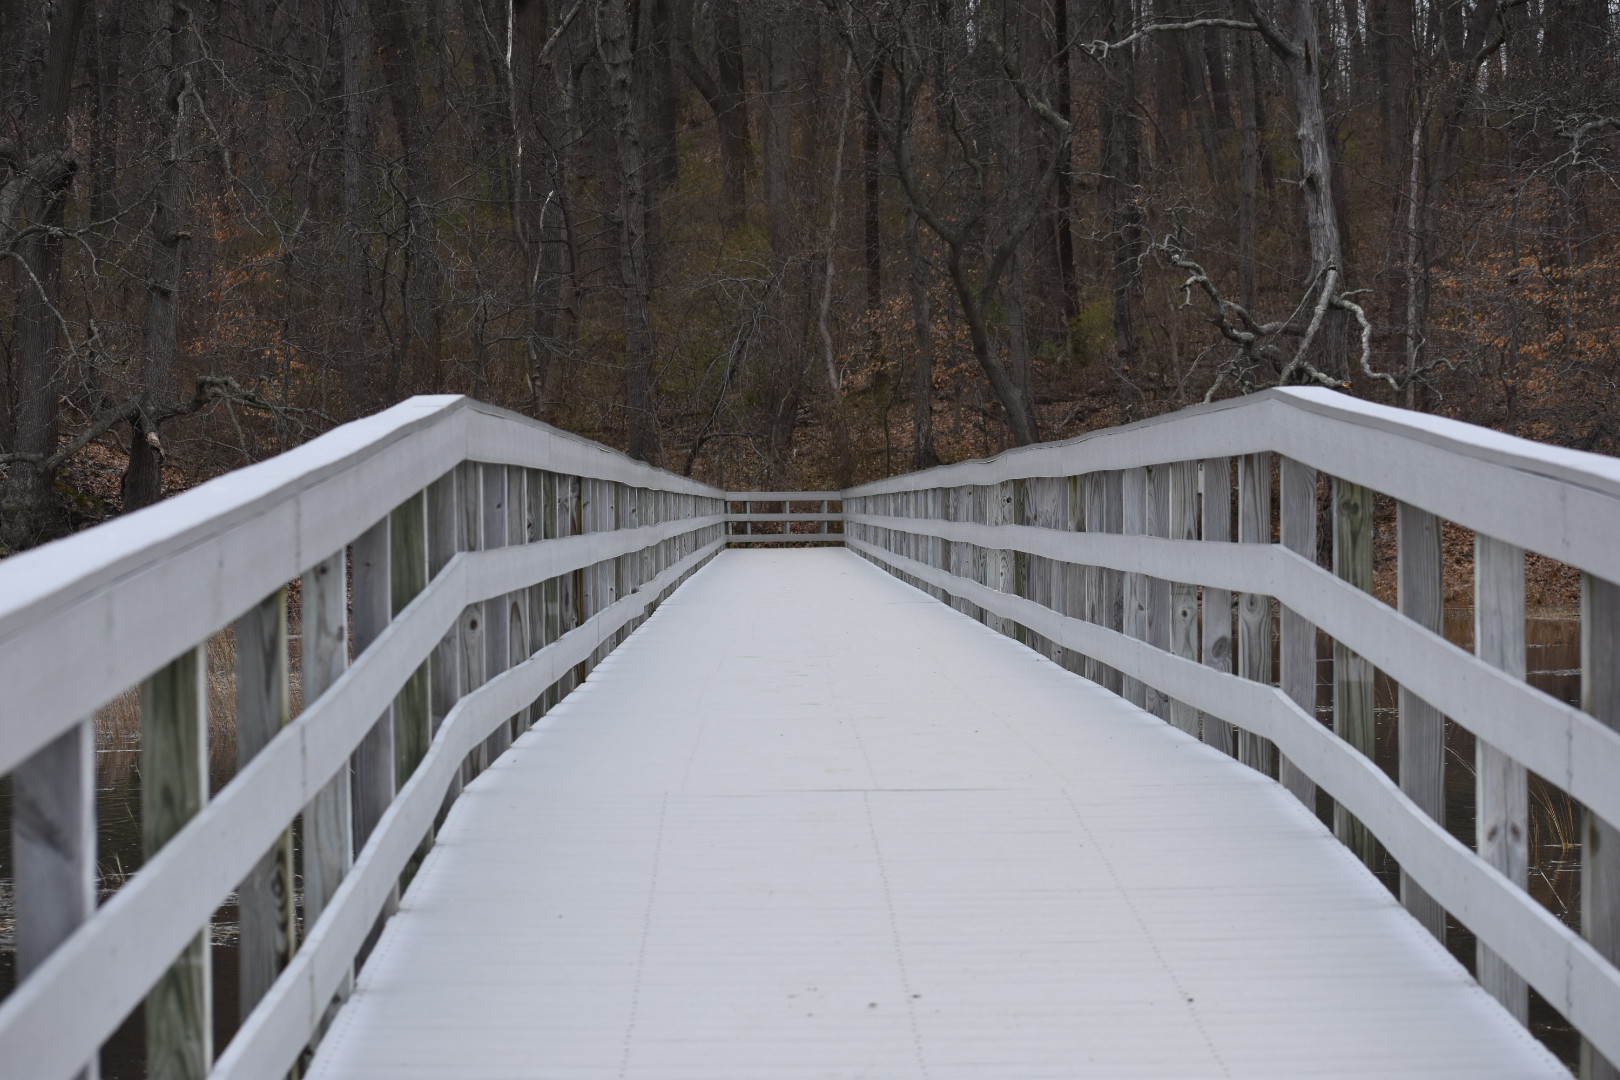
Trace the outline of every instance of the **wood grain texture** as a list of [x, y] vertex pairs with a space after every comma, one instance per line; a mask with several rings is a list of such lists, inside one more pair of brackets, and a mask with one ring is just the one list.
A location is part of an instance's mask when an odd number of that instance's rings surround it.
[[[352, 547], [351, 587], [353, 616], [351, 641], [356, 660], [375, 642], [389, 624], [391, 584], [389, 566], [391, 517], [385, 517], [357, 538]], [[393, 798], [396, 787], [395, 727], [390, 705], [354, 754], [353, 781], [355, 850], [362, 848]]]
[[[509, 504], [508, 467], [485, 463], [481, 471], [482, 485], [480, 510], [485, 551], [503, 548], [509, 545]], [[484, 656], [484, 679], [494, 679], [509, 666], [509, 597], [497, 596], [487, 600], [482, 604], [481, 624], [483, 628]], [[493, 731], [483, 749], [478, 770], [486, 769], [511, 743], [510, 727]]]
[[[1080, 575], [1081, 611], [1069, 613], [1096, 625], [1107, 625], [1109, 612], [1105, 587], [1105, 569], [1091, 562], [1082, 562]], [[1079, 478], [1084, 501], [1083, 516], [1083, 529], [1088, 534], [1106, 532], [1107, 518], [1105, 507], [1106, 491], [1104, 476], [1099, 473], [1089, 473]], [[1108, 675], [1095, 657], [1087, 656], [1082, 675], [1100, 684], [1108, 685]]]
[[[1197, 462], [1177, 462], [1168, 466], [1168, 537], [1174, 540], [1198, 541], [1197, 480]], [[1177, 580], [1169, 583], [1169, 652], [1188, 659], [1198, 659], [1198, 589], [1194, 583]], [[1196, 737], [1200, 734], [1198, 711], [1191, 704], [1170, 698], [1168, 705], [1170, 723]]]
[[[348, 668], [348, 604], [345, 554], [340, 552], [308, 569], [301, 579], [302, 606], [301, 678], [306, 710], [323, 698]], [[302, 868], [305, 927], [314, 929], [353, 864], [354, 843], [350, 770], [346, 763], [303, 809]], [[352, 989], [352, 974], [345, 974], [335, 995], [340, 1003]]]
[[[1443, 629], [1443, 592], [1440, 521], [1432, 514], [1405, 502], [1397, 505], [1398, 554], [1397, 577], [1398, 607], [1403, 615], [1438, 635]], [[1444, 718], [1440, 712], [1403, 683], [1398, 694], [1398, 776], [1402, 789], [1422, 811], [1440, 823], [1445, 821], [1444, 778]], [[1445, 941], [1445, 913], [1403, 867], [1401, 874], [1401, 898], [1408, 911], [1439, 940]]]
[[[1121, 482], [1122, 533], [1127, 536], [1146, 536], [1148, 507], [1148, 475], [1145, 466], [1122, 471]], [[1126, 573], [1123, 582], [1123, 631], [1128, 636], [1144, 642], [1148, 637], [1149, 577], [1141, 573]], [[1134, 705], [1144, 708], [1148, 705], [1149, 688], [1138, 676], [1126, 672], [1122, 679], [1122, 696]]]
[[[1238, 540], [1242, 543], [1267, 544], [1271, 543], [1271, 454], [1245, 454], [1238, 461]], [[1269, 685], [1273, 677], [1271, 657], [1272, 614], [1270, 597], [1256, 592], [1243, 592], [1238, 598], [1238, 672], [1244, 678]], [[1237, 757], [1250, 767], [1269, 774], [1272, 768], [1272, 748], [1266, 740], [1245, 728], [1239, 728], [1237, 735]]]
[[[1314, 469], [1284, 457], [1279, 464], [1279, 536], [1284, 548], [1314, 562], [1316, 555], [1316, 535], [1318, 475]], [[1309, 714], [1316, 712], [1316, 628], [1303, 616], [1286, 605], [1280, 605], [1279, 683], [1283, 691]], [[1279, 781], [1314, 813], [1316, 805], [1315, 783], [1284, 756], [1280, 756], [1278, 762]]]
[[[1145, 535], [1163, 538], [1170, 535], [1170, 507], [1172, 495], [1171, 467], [1167, 464], [1155, 464], [1146, 470], [1147, 505]], [[1151, 575], [1146, 578], [1146, 640], [1157, 648], [1169, 651], [1171, 643], [1171, 581], [1165, 578]], [[1170, 703], [1167, 694], [1150, 684], [1146, 690], [1147, 707], [1150, 712], [1164, 720], [1170, 719]]]
[[[1219, 672], [1233, 672], [1234, 651], [1232, 593], [1228, 590], [1204, 584], [1203, 588], [1202, 617], [1203, 624], [1202, 659], [1206, 665]], [[1232, 542], [1232, 509], [1233, 486], [1229, 458], [1206, 459], [1202, 464], [1202, 494], [1201, 498], [1202, 536], [1205, 541]], [[1228, 754], [1235, 753], [1233, 727], [1226, 719], [1205, 712], [1202, 716], [1202, 735], [1205, 742]]]
[[[208, 797], [206, 692], [207, 660], [204, 646], [187, 651], [141, 684], [142, 839], [147, 862], [202, 809]], [[144, 1012], [148, 1077], [157, 1080], [204, 1080], [213, 1064], [211, 971], [208, 929], [205, 924], [147, 994]]]
[[[86, 720], [64, 732], [12, 772], [12, 852], [17, 981], [26, 980], [96, 909], [97, 881], [94, 760], [95, 748], [94, 720]], [[100, 1073], [95, 1055], [86, 1055], [89, 1060], [76, 1074], [76, 1080], [98, 1080]]]
[[[286, 965], [297, 943], [297, 921], [294, 908], [293, 835], [289, 826], [239, 885], [238, 1005], [241, 1018], [249, 1015]], [[236, 684], [237, 768], [242, 770], [290, 721], [286, 590], [282, 589], [254, 607], [236, 622]]]
[[[1334, 574], [1358, 589], [1370, 593], [1373, 586], [1373, 494], [1369, 489], [1334, 477], [1332, 488]], [[1371, 759], [1376, 739], [1373, 687], [1372, 663], [1337, 639], [1334, 644], [1334, 729], [1341, 738]], [[1334, 833], [1370, 867], [1377, 865], [1376, 841], [1345, 807], [1335, 806]]]
[[[392, 618], [399, 618], [425, 588], [429, 579], [426, 510], [426, 496], [424, 491], [407, 500], [390, 517], [390, 609]], [[403, 787], [420, 763], [432, 738], [430, 659], [415, 670], [400, 689], [393, 706], [395, 741], [395, 791]], [[406, 888], [432, 843], [432, 833], [430, 829], [423, 838], [416, 856], [406, 867], [401, 880], [401, 889]]]
[[[1620, 730], [1620, 618], [1620, 585], [1583, 574], [1581, 640], [1583, 708], [1612, 730]], [[1588, 809], [1582, 811], [1581, 924], [1583, 934], [1601, 956], [1620, 967], [1620, 830]], [[1610, 1060], [1590, 1040], [1582, 1039], [1581, 1080], [1620, 1080], [1620, 1057]]]
[[[1478, 657], [1516, 679], [1524, 679], [1527, 669], [1523, 549], [1476, 533], [1475, 556], [1475, 646]], [[1528, 787], [1525, 766], [1481, 738], [1476, 741], [1476, 840], [1479, 856], [1520, 888], [1528, 886]], [[1528, 1023], [1528, 997], [1524, 977], [1483, 942], [1478, 946], [1477, 969], [1480, 984], [1522, 1023]]]

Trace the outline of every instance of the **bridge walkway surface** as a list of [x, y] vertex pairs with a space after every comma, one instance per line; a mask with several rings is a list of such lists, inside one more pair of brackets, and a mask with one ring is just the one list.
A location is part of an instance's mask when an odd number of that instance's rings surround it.
[[840, 549], [725, 551], [696, 575], [462, 795], [315, 1057], [312, 1078], [879, 1078], [1568, 1076], [1282, 786]]

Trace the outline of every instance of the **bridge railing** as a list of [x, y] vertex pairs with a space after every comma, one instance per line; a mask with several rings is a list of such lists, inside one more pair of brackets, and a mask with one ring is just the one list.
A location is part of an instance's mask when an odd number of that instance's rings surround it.
[[733, 491], [727, 493], [729, 530], [728, 539], [732, 546], [751, 546], [788, 543], [799, 544], [841, 544], [843, 539], [842, 493], [838, 491]]
[[[1620, 553], [1620, 461], [1524, 441], [1454, 421], [1363, 403], [1326, 390], [1280, 390], [845, 491], [846, 546], [905, 580], [1022, 639], [1190, 733], [1275, 776], [1314, 811], [1318, 786], [1332, 799], [1335, 833], [1371, 865], [1381, 843], [1399, 864], [1401, 900], [1420, 922], [1443, 938], [1447, 911], [1476, 934], [1478, 979], [1521, 1021], [1527, 1020], [1527, 983], [1580, 1031], [1592, 1070], [1620, 1060]], [[1525, 551], [1537, 552], [1582, 570], [1582, 711], [1526, 683]], [[1527, 891], [1528, 769], [1583, 807], [1580, 932], [1569, 928]], [[1475, 531], [1473, 654], [1442, 637], [1442, 522]], [[1444, 724], [1447, 717], [1476, 736], [1476, 844], [1460, 844], [1444, 828]], [[1374, 597], [1374, 504], [1379, 494], [1397, 502], [1398, 601], [1393, 608]], [[1399, 684], [1398, 783], [1374, 759], [1374, 669]], [[1331, 729], [1317, 715], [1317, 632], [1333, 640]], [[1317, 537], [1320, 498], [1329, 506], [1331, 537]], [[1318, 564], [1319, 538], [1332, 548], [1331, 568]]]
[[[39, 1079], [94, 1074], [99, 1047], [143, 1002], [149, 1075], [283, 1078], [307, 1050], [426, 849], [442, 808], [691, 573], [727, 544], [726, 494], [521, 417], [458, 397], [416, 398], [131, 516], [0, 563], [0, 774], [12, 777], [18, 986], [0, 1005], [0, 1074]], [[130, 687], [140, 687], [140, 766], [145, 864], [98, 908], [94, 771], [94, 713]], [[238, 772], [208, 798], [205, 640], [234, 627]], [[209, 920], [234, 889], [239, 899], [241, 1027], [216, 1060], [212, 1043]], [[288, 596], [293, 595], [302, 707], [294, 716]], [[295, 908], [294, 827], [301, 838], [302, 932]]]

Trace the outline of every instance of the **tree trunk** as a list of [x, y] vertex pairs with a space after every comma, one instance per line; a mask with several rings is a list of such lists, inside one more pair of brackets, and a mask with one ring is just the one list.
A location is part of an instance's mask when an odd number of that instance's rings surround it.
[[172, 2], [167, 33], [168, 69], [163, 100], [157, 111], [163, 161], [153, 195], [148, 296], [144, 336], [145, 355], [141, 376], [141, 416], [134, 422], [128, 467], [123, 480], [123, 504], [125, 513], [155, 503], [161, 498], [161, 473], [164, 454], [158, 410], [172, 394], [178, 345], [179, 292], [190, 236], [186, 221], [189, 204], [188, 183], [183, 164], [186, 120], [194, 88], [193, 73], [199, 57], [198, 28], [188, 2]]
[[912, 467], [920, 471], [940, 463], [934, 443], [932, 413], [933, 401], [933, 347], [931, 307], [928, 290], [927, 267], [922, 251], [918, 217], [915, 209], [908, 206], [906, 214], [905, 240], [915, 355], [913, 374], [913, 407], [914, 431]]
[[[57, 0], [47, 22], [21, 4], [8, 12], [7, 26], [13, 33], [29, 28], [45, 28], [45, 40], [26, 40], [28, 55], [43, 57], [43, 80], [27, 89], [36, 97], [24, 124], [25, 146], [6, 185], [22, 209], [21, 227], [39, 224], [57, 226], [63, 222], [63, 204], [77, 167], [65, 129], [84, 5], [83, 0]], [[37, 233], [20, 243], [21, 272], [17, 274], [18, 304], [14, 452], [44, 456], [55, 452], [58, 434], [58, 403], [63, 387], [59, 314], [61, 240]], [[50, 539], [65, 527], [65, 518], [56, 500], [53, 475], [34, 463], [17, 460], [0, 477], [0, 547], [16, 550]]]
[[656, 463], [660, 452], [653, 396], [653, 338], [650, 317], [650, 274], [647, 245], [646, 155], [643, 142], [642, 103], [634, 85], [634, 25], [627, 0], [598, 0], [596, 11], [596, 35], [598, 51], [605, 68], [616, 118], [615, 145], [619, 176], [619, 259], [625, 316], [625, 372], [628, 454], [640, 460]]

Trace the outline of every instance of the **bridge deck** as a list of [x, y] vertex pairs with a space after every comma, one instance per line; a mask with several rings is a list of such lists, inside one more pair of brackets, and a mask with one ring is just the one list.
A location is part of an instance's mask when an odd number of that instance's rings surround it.
[[315, 1078], [854, 1077], [1567, 1076], [1281, 787], [842, 551], [728, 551], [695, 577], [574, 693], [464, 793], [312, 1065]]

